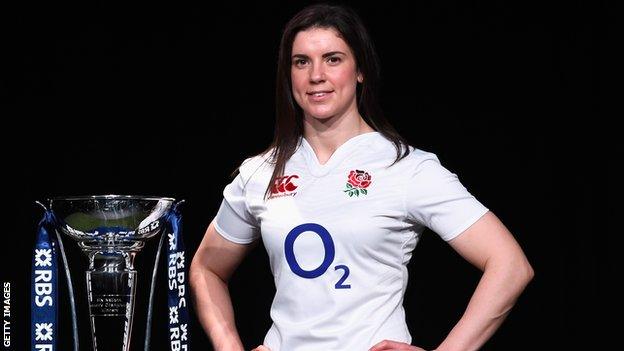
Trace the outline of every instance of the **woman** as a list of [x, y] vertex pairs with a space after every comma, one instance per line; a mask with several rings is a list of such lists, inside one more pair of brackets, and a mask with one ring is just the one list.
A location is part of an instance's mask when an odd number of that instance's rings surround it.
[[236, 178], [224, 189], [224, 199], [192, 262], [190, 277], [198, 315], [216, 350], [244, 350], [236, 329], [227, 283], [239, 263], [261, 238], [268, 252], [276, 286], [276, 295], [271, 308], [273, 324], [257, 350], [285, 351], [315, 350], [424, 350], [412, 345], [402, 304], [407, 280], [407, 264], [421, 233], [427, 226], [437, 233], [468, 261], [484, 272], [463, 316], [437, 350], [477, 350], [500, 325], [534, 273], [517, 242], [501, 222], [463, 187], [456, 176], [441, 166], [436, 155], [409, 146], [384, 118], [377, 103], [378, 65], [373, 46], [359, 17], [348, 8], [314, 4], [292, 18], [286, 26], [281, 40], [278, 65], [276, 130], [274, 141], [264, 153], [243, 161]]

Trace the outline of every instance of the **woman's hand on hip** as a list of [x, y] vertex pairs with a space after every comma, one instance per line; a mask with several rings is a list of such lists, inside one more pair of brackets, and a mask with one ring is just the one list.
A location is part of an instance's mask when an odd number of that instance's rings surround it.
[[263, 345], [260, 345], [258, 346], [252, 350], [250, 351], [272, 351], [269, 348]]
[[368, 350], [371, 351], [426, 351], [425, 349], [405, 343], [389, 340], [383, 340], [375, 345]]

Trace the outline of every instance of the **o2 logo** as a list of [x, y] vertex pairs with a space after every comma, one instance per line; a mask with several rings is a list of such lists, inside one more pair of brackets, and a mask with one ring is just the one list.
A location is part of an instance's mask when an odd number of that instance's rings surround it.
[[[290, 231], [286, 237], [285, 242], [285, 256], [288, 264], [292, 272], [303, 278], [312, 279], [324, 274], [333, 262], [335, 255], [335, 248], [333, 240], [330, 233], [321, 225], [314, 223], [306, 223], [297, 226]], [[323, 261], [317, 268], [309, 271], [302, 268], [297, 262], [294, 253], [294, 244], [299, 235], [308, 231], [316, 233], [322, 239], [325, 254]], [[336, 289], [350, 289], [351, 285], [347, 284], [343, 284], [349, 274], [349, 268], [345, 265], [338, 265], [333, 268], [336, 270], [343, 270], [344, 274], [338, 281], [335, 286]]]

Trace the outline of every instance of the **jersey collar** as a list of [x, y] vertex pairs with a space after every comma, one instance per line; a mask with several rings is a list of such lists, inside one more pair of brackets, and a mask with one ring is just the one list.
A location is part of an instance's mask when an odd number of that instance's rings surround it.
[[374, 131], [357, 135], [347, 140], [336, 149], [324, 165], [320, 163], [312, 147], [304, 137], [300, 137], [301, 148], [300, 148], [306, 163], [311, 174], [316, 177], [321, 177], [326, 175], [356, 150], [358, 145], [367, 140], [370, 140], [381, 133]]

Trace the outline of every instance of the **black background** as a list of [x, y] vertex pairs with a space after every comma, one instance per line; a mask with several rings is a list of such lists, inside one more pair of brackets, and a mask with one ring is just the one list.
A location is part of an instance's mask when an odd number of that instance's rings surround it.
[[[520, 242], [537, 274], [499, 331], [483, 350], [563, 349], [596, 349], [610, 345], [618, 328], [604, 319], [614, 313], [616, 269], [616, 209], [611, 205], [621, 194], [616, 167], [623, 157], [617, 129], [605, 123], [614, 115], [608, 103], [615, 95], [616, 42], [614, 5], [600, 1], [516, 2], [422, 1], [408, 4], [387, 1], [367, 4], [351, 3], [363, 18], [374, 40], [383, 66], [382, 106], [391, 122], [413, 146], [436, 153], [445, 167], [458, 174], [462, 183], [503, 221]], [[263, 150], [272, 139], [276, 57], [282, 27], [306, 2], [216, 3], [78, 1], [63, 3], [21, 3], [1, 10], [3, 67], [0, 89], [3, 99], [2, 135], [4, 195], [2, 282], [11, 282], [11, 351], [28, 349], [30, 251], [41, 212], [33, 202], [53, 196], [97, 194], [153, 194], [184, 199], [184, 238], [192, 254], [217, 210], [230, 173], [245, 158]], [[438, 345], [460, 317], [481, 275], [432, 232], [428, 230], [414, 252], [405, 302], [413, 344], [430, 349]], [[266, 254], [261, 244], [243, 263], [229, 284], [239, 331], [247, 350], [259, 345], [270, 324], [269, 310], [274, 288]], [[192, 349], [210, 349], [210, 343], [194, 319]], [[164, 321], [165, 310], [158, 309], [155, 324]], [[164, 350], [164, 342], [156, 342], [152, 350]], [[71, 325], [62, 319], [63, 334]], [[65, 342], [59, 349], [68, 351], [72, 345]]]

